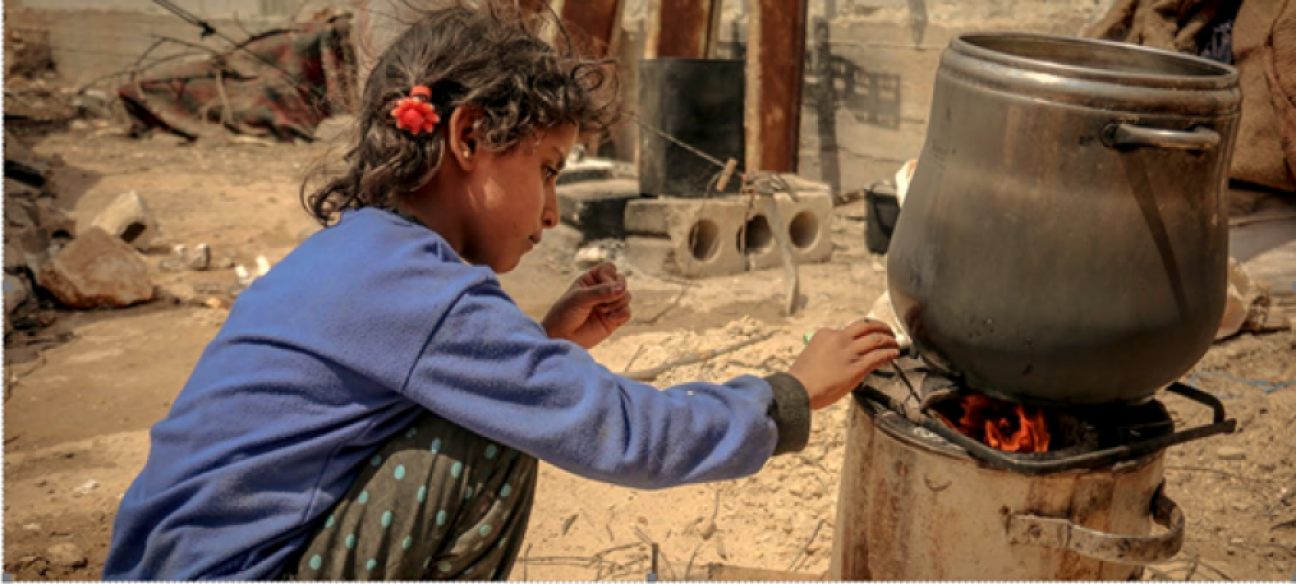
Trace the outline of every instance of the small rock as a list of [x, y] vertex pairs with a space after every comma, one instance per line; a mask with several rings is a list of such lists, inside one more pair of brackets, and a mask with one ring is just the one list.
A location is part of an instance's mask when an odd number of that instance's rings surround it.
[[1217, 455], [1220, 460], [1242, 460], [1246, 459], [1246, 450], [1240, 447], [1226, 446], [1227, 447], [1222, 447], [1217, 450]]
[[160, 266], [163, 270], [172, 272], [189, 271], [200, 271], [207, 270], [211, 265], [211, 256], [210, 247], [206, 244], [198, 244], [192, 251], [183, 245], [177, 245], [173, 247], [171, 257], [161, 262]]
[[92, 479], [83, 484], [75, 489], [74, 488], [74, 493], [79, 496], [88, 494], [91, 491], [97, 488], [99, 485], [98, 481]]
[[169, 300], [178, 304], [190, 304], [196, 302], [196, 293], [193, 286], [188, 285], [180, 282], [159, 285], [158, 290], [158, 296], [160, 299]]
[[64, 567], [74, 568], [86, 566], [88, 561], [83, 551], [77, 546], [69, 542], [63, 542], [50, 547], [46, 551], [48, 558], [53, 564]]
[[142, 198], [136, 192], [132, 191], [120, 196], [97, 216], [91, 226], [99, 227], [109, 234], [122, 240], [138, 249], [144, 250], [159, 234], [158, 224]]
[[1230, 540], [1230, 544], [1236, 545], [1240, 545], [1245, 543], [1245, 540], [1242, 538], [1234, 538]]
[[44, 266], [36, 281], [64, 305], [74, 308], [124, 307], [154, 299], [156, 293], [145, 260], [133, 249], [101, 228], [90, 228]]
[[87, 122], [81, 119], [77, 119], [72, 121], [69, 125], [69, 129], [73, 131], [87, 131], [91, 129], [91, 125]]
[[600, 247], [587, 247], [578, 250], [575, 259], [576, 263], [583, 269], [589, 268], [610, 260], [611, 257], [610, 250]]
[[715, 523], [708, 520], [702, 526], [698, 534], [705, 540], [711, 539], [717, 531], [717, 527]]
[[22, 530], [32, 531], [36, 531], [41, 530], [41, 524], [32, 523], [30, 524], [26, 524], [22, 526]]
[[35, 486], [38, 487], [43, 487], [47, 485], [49, 481], [41, 479], [43, 480], [40, 480], [36, 481]]
[[5, 314], [10, 314], [29, 297], [30, 291], [25, 278], [10, 274], [5, 274], [3, 280], [3, 294]]

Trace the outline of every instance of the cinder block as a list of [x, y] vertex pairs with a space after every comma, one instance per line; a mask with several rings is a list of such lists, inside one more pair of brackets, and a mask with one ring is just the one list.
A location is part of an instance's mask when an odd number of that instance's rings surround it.
[[[831, 257], [832, 247], [830, 223], [833, 207], [831, 194], [826, 192], [799, 192], [795, 201], [787, 194], [779, 193], [774, 196], [778, 209], [779, 226], [788, 237], [797, 264], [820, 263], [826, 261]], [[746, 247], [745, 254], [751, 270], [757, 270], [774, 268], [782, 265], [782, 257], [779, 251], [777, 236], [774, 232], [776, 221], [768, 209], [768, 203], [761, 201], [753, 209], [753, 213], [746, 223], [742, 238]]]
[[643, 199], [630, 202], [626, 207], [625, 226], [628, 234], [627, 249], [634, 262], [638, 258], [641, 269], [695, 277], [711, 277], [780, 267], [783, 260], [778, 248], [777, 230], [787, 233], [797, 264], [824, 262], [831, 257], [832, 247], [830, 224], [833, 207], [833, 196], [827, 185], [795, 177], [785, 177], [797, 194], [778, 193], [773, 198], [778, 210], [778, 220], [774, 219], [767, 206], [769, 201], [761, 197], [735, 196], [716, 197], [709, 199]]
[[635, 200], [627, 204], [625, 218], [628, 254], [633, 258], [640, 257], [645, 262], [637, 267], [645, 270], [675, 274], [693, 278], [710, 277], [746, 272], [746, 263], [736, 244], [740, 229], [746, 223], [747, 201], [746, 197], [718, 197], [706, 200], [665, 198]]

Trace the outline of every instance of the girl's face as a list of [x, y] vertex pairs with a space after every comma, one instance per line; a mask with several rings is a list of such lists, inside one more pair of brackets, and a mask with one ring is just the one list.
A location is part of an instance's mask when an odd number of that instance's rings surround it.
[[466, 259], [476, 264], [489, 266], [498, 273], [506, 273], [516, 268], [523, 256], [539, 244], [543, 231], [559, 225], [559, 211], [555, 190], [556, 180], [579, 134], [575, 125], [566, 125], [551, 129], [536, 137], [521, 140], [516, 147], [507, 153], [497, 153], [484, 150], [472, 153], [477, 163], [468, 176], [473, 225], [467, 234], [463, 252]]

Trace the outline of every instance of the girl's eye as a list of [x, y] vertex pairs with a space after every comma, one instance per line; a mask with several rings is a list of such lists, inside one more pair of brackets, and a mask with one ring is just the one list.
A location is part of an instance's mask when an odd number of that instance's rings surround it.
[[547, 166], [544, 169], [544, 171], [546, 180], [550, 180], [555, 179], [559, 174], [557, 170]]

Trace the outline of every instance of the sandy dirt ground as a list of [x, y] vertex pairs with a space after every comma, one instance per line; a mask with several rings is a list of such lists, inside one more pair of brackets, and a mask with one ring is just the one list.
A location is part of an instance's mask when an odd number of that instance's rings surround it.
[[[148, 428], [165, 414], [205, 346], [220, 328], [227, 311], [188, 301], [193, 289], [229, 287], [236, 282], [233, 269], [175, 273], [161, 270], [165, 249], [148, 256], [157, 283], [178, 299], [117, 311], [52, 311], [53, 325], [32, 335], [20, 331], [5, 341], [6, 368], [12, 394], [4, 405], [4, 570], [21, 579], [98, 579], [118, 501], [146, 459]], [[661, 579], [699, 578], [705, 565], [715, 563], [817, 575], [828, 571], [845, 434], [845, 403], [815, 414], [811, 443], [804, 452], [772, 460], [758, 475], [741, 480], [652, 492], [609, 486], [545, 467], [524, 555], [513, 579], [644, 579], [650, 560], [648, 541], [659, 544]], [[38, 138], [35, 150], [65, 159], [61, 202], [83, 226], [119, 194], [134, 190], [146, 200], [162, 226], [165, 244], [210, 244], [215, 258], [250, 266], [259, 254], [275, 262], [289, 252], [312, 225], [298, 203], [299, 177], [326, 150], [320, 146], [261, 146], [210, 141], [183, 147], [166, 138], [135, 142], [114, 132], [89, 131]], [[781, 282], [779, 270], [687, 283], [632, 272], [636, 319], [593, 353], [610, 369], [643, 368], [766, 333], [774, 336], [731, 354], [670, 372], [653, 382], [662, 387], [689, 379], [722, 380], [741, 374], [785, 370], [800, 349], [802, 333], [865, 315], [886, 284], [882, 264], [865, 249], [862, 205], [839, 207], [829, 227], [837, 247], [831, 263], [801, 267], [807, 310], [791, 319], [780, 315]], [[1296, 392], [1296, 387], [1270, 394], [1228, 377], [1204, 377], [1203, 387], [1223, 397], [1241, 431], [1171, 449], [1167, 465], [1168, 492], [1188, 513], [1188, 533], [1179, 557], [1148, 572], [1148, 578], [1289, 580], [1296, 571]], [[1216, 345], [1198, 368], [1267, 381], [1296, 378], [1296, 333], [1245, 335]], [[528, 312], [539, 315], [575, 275], [570, 238], [551, 237], [517, 272], [505, 278], [507, 288]], [[1184, 425], [1204, 421], [1201, 409], [1169, 397], [1166, 402]]]

